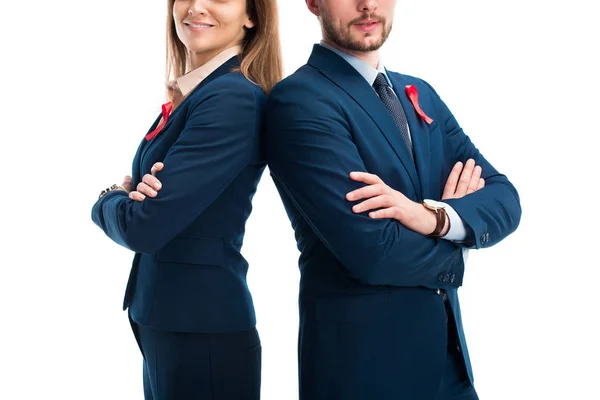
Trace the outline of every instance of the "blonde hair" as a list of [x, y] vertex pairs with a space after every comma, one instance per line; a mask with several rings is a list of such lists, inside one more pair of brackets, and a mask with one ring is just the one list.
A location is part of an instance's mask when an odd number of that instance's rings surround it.
[[[242, 44], [243, 48], [240, 56], [241, 60], [239, 70], [246, 78], [260, 86], [268, 94], [273, 86], [283, 78], [283, 66], [279, 34], [277, 5], [276, 0], [246, 0], [247, 12], [254, 24], [253, 28], [246, 30], [246, 34]], [[191, 69], [189, 52], [177, 34], [173, 16], [173, 8], [175, 0], [167, 0], [168, 8], [166, 32], [166, 78], [167, 82], [185, 75]]]

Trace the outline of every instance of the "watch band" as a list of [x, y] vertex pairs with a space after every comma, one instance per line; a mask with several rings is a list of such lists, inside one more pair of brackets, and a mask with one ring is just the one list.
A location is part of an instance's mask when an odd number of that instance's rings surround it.
[[445, 226], [447, 218], [447, 213], [444, 207], [438, 207], [432, 204], [427, 204], [427, 200], [422, 202], [422, 205], [427, 209], [431, 211], [435, 214], [436, 218], [436, 226], [433, 232], [426, 236], [433, 237], [439, 237]]
[[110, 187], [103, 190], [101, 192], [98, 198], [99, 199], [108, 193], [108, 192], [116, 190], [120, 190], [127, 191], [122, 186], [115, 184], [114, 184], [110, 186]]
[[442, 208], [439, 208], [434, 211], [436, 218], [436, 226], [433, 232], [428, 235], [428, 236], [433, 237], [439, 237], [444, 228], [446, 221], [446, 210]]

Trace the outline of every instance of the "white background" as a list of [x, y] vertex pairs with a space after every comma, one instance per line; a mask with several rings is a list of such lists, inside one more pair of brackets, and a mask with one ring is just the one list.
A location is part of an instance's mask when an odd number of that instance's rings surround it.
[[[398, 3], [393, 34], [383, 50], [385, 65], [390, 69], [423, 77], [435, 87], [471, 138], [493, 165], [508, 176], [520, 192], [524, 216], [517, 232], [492, 249], [471, 253], [461, 294], [465, 327], [480, 399], [598, 399], [600, 343], [599, 320], [600, 279], [597, 234], [600, 224], [597, 202], [599, 77], [597, 16], [592, 1], [504, 1], [500, 2], [427, 0]], [[141, 358], [121, 305], [132, 254], [109, 240], [90, 220], [90, 211], [99, 191], [128, 174], [136, 147], [157, 114], [163, 98], [165, 1], [3, 1], [0, 16], [2, 103], [0, 242], [0, 399], [142, 399]], [[250, 263], [249, 283], [254, 297], [263, 345], [263, 398], [269, 400], [297, 399], [296, 339], [297, 335], [297, 252], [291, 228], [270, 178], [265, 173], [256, 196], [243, 251]], [[318, 24], [301, 0], [279, 0], [286, 75], [307, 61], [313, 43], [321, 39]]]

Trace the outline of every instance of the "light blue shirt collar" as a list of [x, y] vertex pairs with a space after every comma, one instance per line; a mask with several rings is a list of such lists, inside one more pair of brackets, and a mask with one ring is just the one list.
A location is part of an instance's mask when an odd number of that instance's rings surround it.
[[361, 74], [369, 84], [372, 87], [379, 73], [383, 73], [387, 80], [389, 85], [393, 88], [393, 85], [388, 76], [383, 64], [381, 57], [380, 57], [377, 70], [364, 61], [356, 57], [335, 48], [331, 46], [323, 41], [321, 41], [320, 45], [335, 53], [341, 57], [346, 61]]

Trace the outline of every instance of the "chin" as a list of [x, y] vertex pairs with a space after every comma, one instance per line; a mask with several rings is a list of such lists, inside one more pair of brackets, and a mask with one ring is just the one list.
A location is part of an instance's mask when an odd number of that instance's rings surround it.
[[359, 43], [361, 47], [371, 49], [371, 51], [376, 50], [382, 47], [384, 41], [379, 37], [372, 36], [359, 41], [356, 43]]
[[201, 53], [213, 50], [212, 46], [207, 45], [203, 43], [193, 43], [188, 46], [187, 47], [190, 52], [197, 53]]

